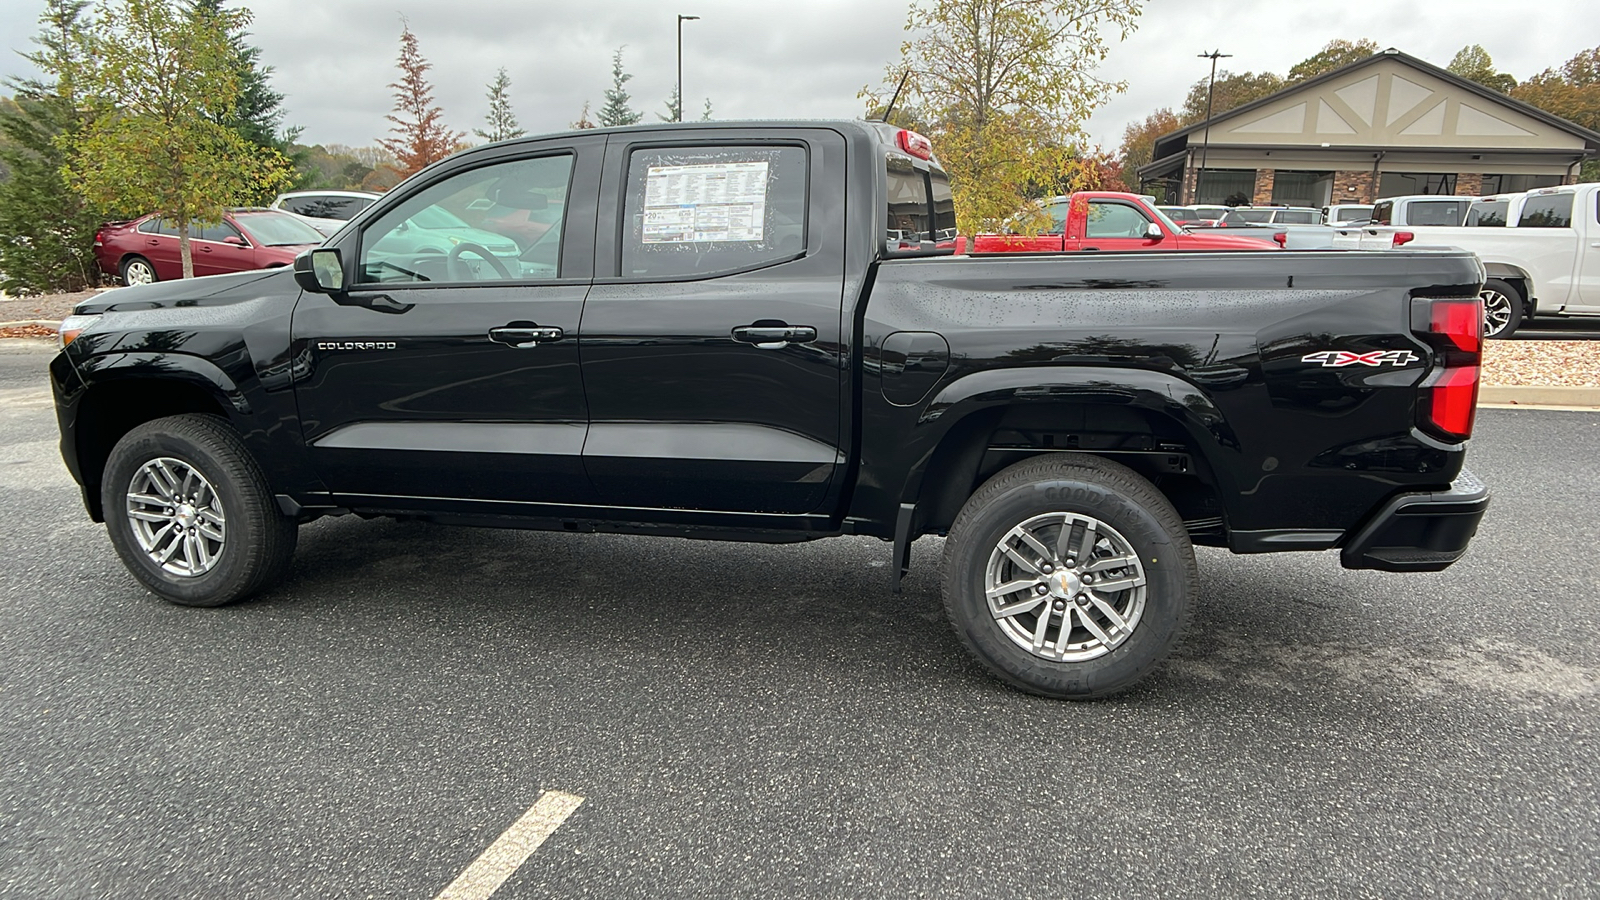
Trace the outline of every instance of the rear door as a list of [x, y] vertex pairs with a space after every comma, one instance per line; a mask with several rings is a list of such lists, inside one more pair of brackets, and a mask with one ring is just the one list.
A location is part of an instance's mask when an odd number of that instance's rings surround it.
[[1581, 259], [1581, 271], [1579, 291], [1579, 303], [1585, 312], [1600, 312], [1600, 189], [1592, 189], [1588, 196], [1582, 201], [1584, 222], [1580, 235], [1579, 252]]
[[[583, 463], [602, 503], [618, 506], [783, 514], [809, 513], [823, 505], [846, 455], [841, 445], [844, 349], [841, 322], [845, 233], [845, 140], [836, 131], [797, 128], [791, 131], [640, 132], [611, 135], [607, 151], [597, 243], [595, 283], [586, 302], [580, 346], [590, 422]], [[925, 204], [921, 221], [900, 223], [899, 231], [927, 232]]]
[[[225, 221], [219, 223], [194, 226], [195, 234], [191, 241], [194, 270], [197, 276], [245, 271], [255, 268], [254, 253], [239, 231], [232, 225]], [[229, 238], [233, 239], [238, 243], [227, 243]]]
[[148, 220], [139, 226], [136, 241], [136, 252], [150, 261], [159, 280], [176, 280], [182, 277], [180, 249], [176, 226], [161, 217], [156, 217]]

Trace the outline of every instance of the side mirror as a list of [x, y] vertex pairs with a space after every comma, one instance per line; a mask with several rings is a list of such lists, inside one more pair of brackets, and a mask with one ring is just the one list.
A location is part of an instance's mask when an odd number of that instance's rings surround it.
[[1164, 239], [1165, 233], [1159, 224], [1154, 222], [1148, 223], [1144, 233], [1144, 238], [1158, 241]]
[[294, 262], [294, 273], [296, 281], [303, 289], [314, 292], [333, 294], [344, 293], [346, 285], [346, 274], [339, 248], [314, 248], [298, 255]]
[[243, 238], [237, 235], [231, 235], [224, 238], [224, 243], [240, 247], [247, 247], [249, 246]]

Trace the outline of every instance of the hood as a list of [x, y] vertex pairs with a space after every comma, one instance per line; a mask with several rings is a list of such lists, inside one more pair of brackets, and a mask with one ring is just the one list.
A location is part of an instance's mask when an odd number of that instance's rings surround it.
[[1201, 231], [1190, 231], [1187, 240], [1192, 248], [1253, 250], [1272, 249], [1283, 249], [1271, 238], [1275, 231], [1270, 228], [1263, 228], [1261, 237], [1225, 234], [1212, 234]]
[[[293, 280], [293, 272], [287, 267], [253, 271], [147, 284], [113, 289], [81, 302], [74, 309], [74, 314], [89, 315], [111, 312], [144, 311], [168, 308], [225, 305], [259, 296], [259, 291], [239, 291], [242, 287], [273, 278]], [[297, 292], [299, 287], [284, 287]]]

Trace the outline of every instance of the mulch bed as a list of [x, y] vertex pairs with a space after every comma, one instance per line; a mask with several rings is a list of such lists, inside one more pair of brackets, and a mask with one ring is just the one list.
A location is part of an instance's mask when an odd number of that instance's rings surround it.
[[1485, 342], [1482, 383], [1495, 386], [1549, 386], [1600, 387], [1600, 341], [1580, 341], [1510, 340]]

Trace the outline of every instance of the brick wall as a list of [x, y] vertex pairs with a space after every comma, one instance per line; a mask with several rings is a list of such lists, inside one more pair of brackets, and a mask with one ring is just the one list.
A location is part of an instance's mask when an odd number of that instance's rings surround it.
[[1273, 194], [1275, 182], [1275, 169], [1258, 169], [1256, 173], [1253, 191], [1252, 204], [1256, 206], [1270, 205], [1273, 201]]
[[1483, 178], [1482, 173], [1461, 173], [1456, 175], [1456, 185], [1455, 194], [1463, 196], [1482, 196]]
[[[1371, 171], [1347, 170], [1334, 172], [1331, 203], [1336, 204], [1361, 203], [1373, 203], [1373, 180]], [[1354, 187], [1354, 192], [1348, 189]]]

